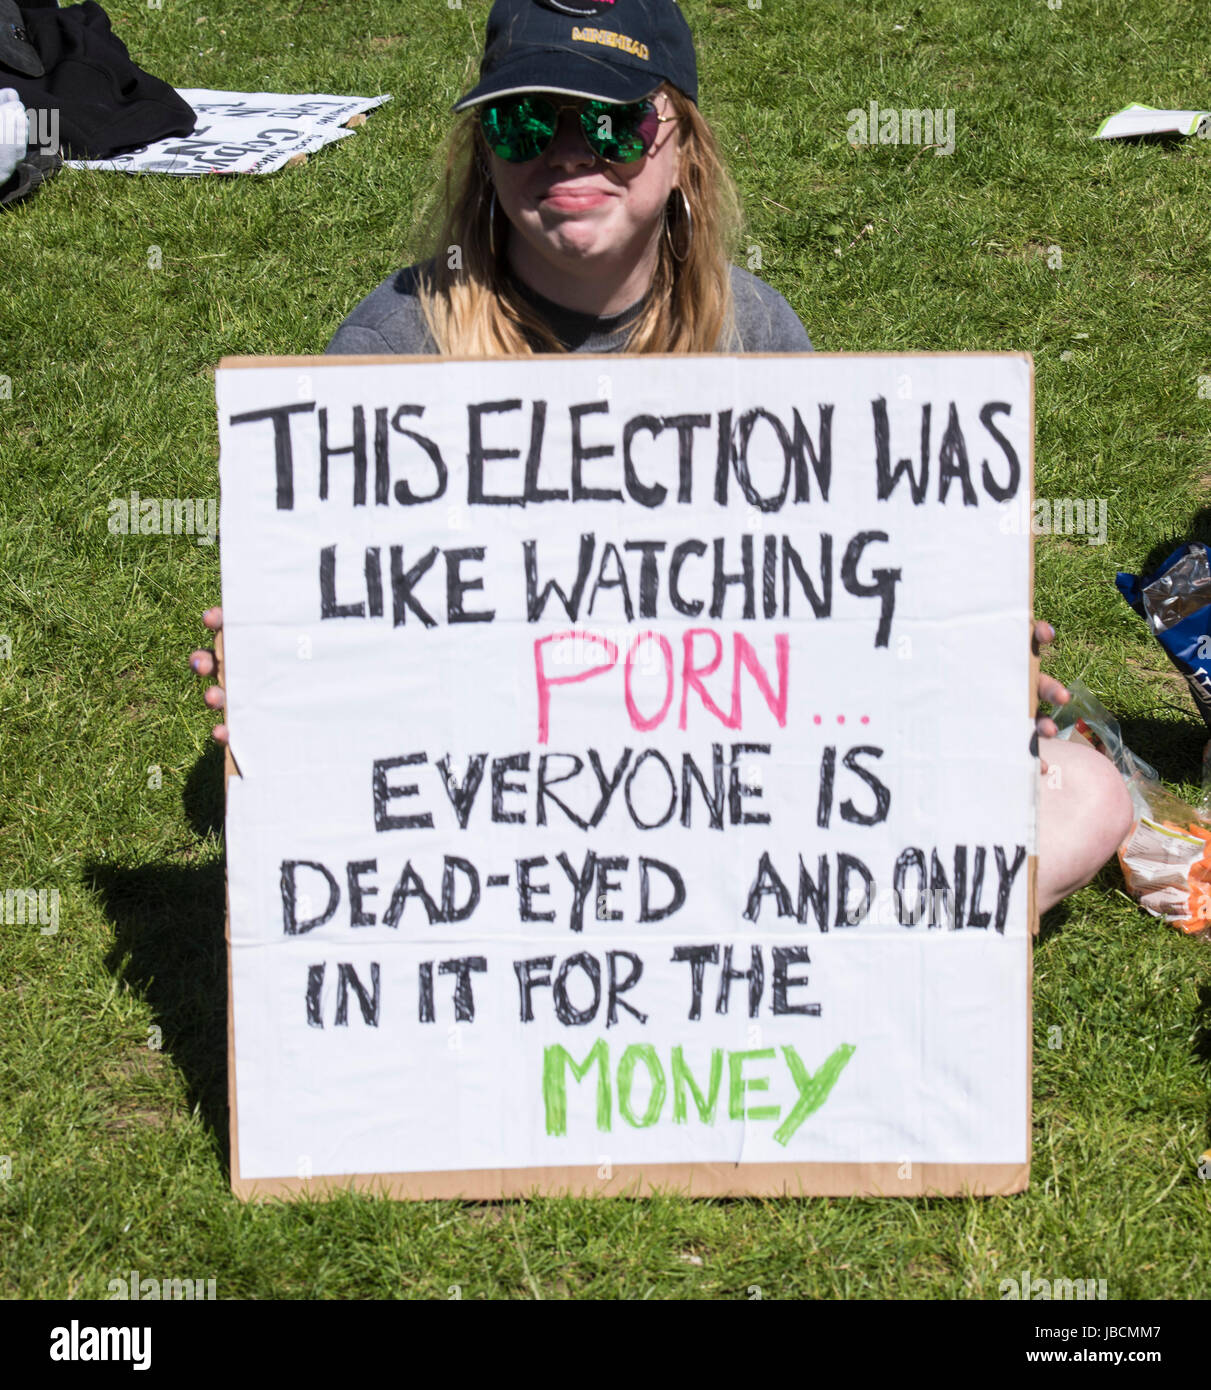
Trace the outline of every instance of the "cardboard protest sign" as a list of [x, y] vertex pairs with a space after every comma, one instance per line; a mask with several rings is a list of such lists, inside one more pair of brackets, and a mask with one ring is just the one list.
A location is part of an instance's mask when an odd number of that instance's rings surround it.
[[1031, 359], [1015, 354], [805, 356], [227, 359], [218, 370], [225, 670], [233, 762], [227, 793], [233, 1190], [243, 1196], [354, 1184], [406, 1196], [494, 1197], [537, 1191], [742, 1193], [1009, 1192], [1026, 1186], [1029, 1160], [1030, 937], [1034, 906], [1030, 527], [1017, 524], [1032, 485], [1033, 396]]
[[206, 89], [178, 89], [178, 93], [198, 116], [196, 128], [187, 136], [168, 137], [105, 160], [66, 160], [67, 166], [112, 172], [163, 173], [184, 176], [245, 173], [268, 174], [283, 168], [290, 161], [355, 133], [346, 124], [391, 99], [389, 95], [374, 97], [350, 97], [322, 94], [241, 93]]

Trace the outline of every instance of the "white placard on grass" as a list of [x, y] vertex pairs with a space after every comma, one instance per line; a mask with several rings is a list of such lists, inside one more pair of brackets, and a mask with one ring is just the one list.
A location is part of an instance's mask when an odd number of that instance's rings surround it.
[[321, 94], [246, 93], [200, 89], [178, 89], [178, 93], [197, 115], [197, 126], [189, 135], [168, 137], [108, 159], [64, 161], [70, 167], [89, 168], [104, 172], [161, 173], [188, 177], [215, 174], [268, 174], [280, 170], [291, 160], [353, 135], [346, 123], [390, 100], [391, 96], [362, 97]]
[[225, 671], [231, 746], [227, 792], [233, 1189], [242, 1196], [356, 1184], [407, 1196], [501, 1196], [528, 1192], [899, 1193], [1021, 1190], [1029, 1170], [1030, 971], [1037, 766], [1031, 755], [1032, 361], [1019, 354], [806, 356], [226, 359], [218, 371]]

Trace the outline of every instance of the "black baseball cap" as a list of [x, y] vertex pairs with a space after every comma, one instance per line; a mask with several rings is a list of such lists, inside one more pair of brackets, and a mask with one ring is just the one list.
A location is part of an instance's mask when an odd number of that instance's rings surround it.
[[666, 81], [697, 103], [697, 71], [691, 31], [675, 0], [496, 0], [489, 15], [479, 83], [453, 106], [456, 112], [501, 96], [530, 91], [546, 91], [613, 102], [632, 102], [648, 96]]
[[[26, 30], [24, 17], [14, 0], [0, 0], [0, 63], [17, 73], [29, 77], [42, 77], [45, 72], [43, 63]], [[0, 74], [0, 87], [4, 87], [3, 74]]]

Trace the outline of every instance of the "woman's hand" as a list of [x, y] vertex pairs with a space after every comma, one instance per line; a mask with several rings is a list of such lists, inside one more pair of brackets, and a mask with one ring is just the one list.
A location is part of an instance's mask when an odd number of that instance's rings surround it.
[[[1135, 818], [1131, 795], [1113, 762], [1080, 737], [1056, 740], [1057, 726], [1050, 717], [1036, 716], [1036, 742], [1042, 779], [1038, 786], [1038, 808], [1036, 901], [1040, 914], [1048, 911], [1070, 893], [1090, 882], [1101, 866], [1126, 839]], [[1038, 700], [1065, 706], [1072, 698], [1071, 692], [1058, 681], [1039, 672]], [[1047, 622], [1036, 622], [1032, 634], [1032, 651], [1035, 656], [1055, 639], [1055, 631]]]
[[[1071, 699], [1071, 692], [1056, 679], [1040, 671], [1038, 683], [1038, 693], [1040, 701], [1045, 701], [1051, 704], [1064, 705]], [[1050, 624], [1043, 621], [1037, 621], [1034, 626], [1032, 648], [1034, 656], [1038, 656], [1042, 647], [1049, 645], [1055, 639], [1055, 630]], [[1051, 718], [1046, 716], [1037, 716], [1036, 721], [1036, 729], [1041, 736], [1050, 738], [1057, 734], [1057, 726]]]
[[[1038, 682], [1038, 694], [1040, 701], [1061, 705], [1066, 704], [1071, 698], [1071, 692], [1057, 680], [1040, 671]], [[1034, 627], [1032, 641], [1032, 654], [1038, 657], [1042, 648], [1054, 641], [1056, 631], [1048, 622], [1037, 621]], [[1050, 739], [1055, 737], [1058, 731], [1055, 721], [1048, 716], [1038, 715], [1036, 719], [1037, 736]], [[1040, 772], [1045, 776], [1050, 766], [1040, 754]]]
[[[200, 676], [216, 675], [218, 667], [215, 652], [207, 649], [194, 650], [189, 659], [190, 668]], [[225, 702], [225, 693], [221, 684], [207, 686], [203, 696], [206, 704], [213, 710], [223, 709]], [[214, 607], [204, 611], [203, 621], [206, 627], [217, 633], [222, 629], [222, 607]], [[221, 744], [228, 744], [228, 726], [224, 723], [213, 727], [212, 734], [215, 740]]]

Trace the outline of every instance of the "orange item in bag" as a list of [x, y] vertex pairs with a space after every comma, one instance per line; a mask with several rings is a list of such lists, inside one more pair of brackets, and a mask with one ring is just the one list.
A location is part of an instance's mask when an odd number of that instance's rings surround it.
[[1129, 894], [1147, 910], [1188, 934], [1199, 934], [1211, 928], [1211, 832], [1193, 821], [1181, 826], [1173, 820], [1158, 821], [1143, 815], [1134, 825], [1131, 833], [1117, 853]]

